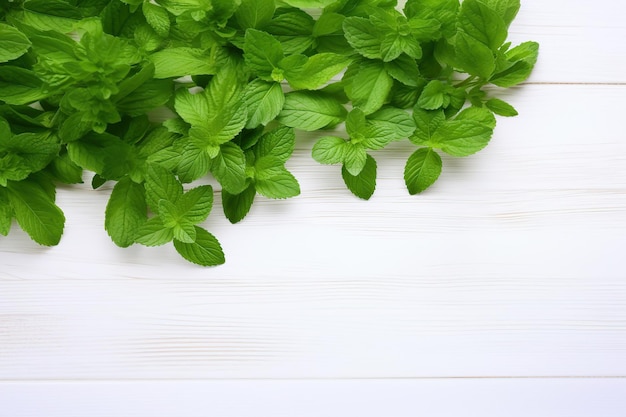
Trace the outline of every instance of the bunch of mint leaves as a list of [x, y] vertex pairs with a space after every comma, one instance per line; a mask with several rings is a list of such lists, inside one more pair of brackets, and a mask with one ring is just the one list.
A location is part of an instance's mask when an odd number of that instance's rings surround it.
[[[91, 172], [93, 188], [115, 183], [106, 209], [105, 228], [115, 244], [157, 246], [172, 242], [176, 250], [188, 261], [210, 267], [226, 260], [218, 240], [201, 226], [212, 209], [214, 190], [210, 185], [184, 186], [211, 174], [220, 185], [224, 215], [234, 224], [246, 217], [257, 195], [279, 200], [300, 195], [299, 181], [284, 167], [295, 148], [296, 130], [321, 131], [311, 156], [322, 164], [339, 164], [346, 187], [359, 198], [369, 199], [375, 191], [377, 165], [372, 153], [396, 141], [409, 139], [416, 147], [403, 170], [409, 194], [421, 193], [436, 181], [442, 170], [441, 152], [460, 158], [484, 149], [492, 136], [497, 116], [516, 116], [513, 106], [487, 93], [484, 86], [512, 87], [528, 79], [538, 57], [538, 43], [527, 42], [514, 46], [507, 42], [508, 30], [520, 7], [519, 0], [408, 0], [402, 9], [395, 0], [3, 0], [0, 4], [0, 234], [7, 236], [14, 220], [37, 243], [48, 246], [59, 244], [66, 218], [55, 202], [56, 185], [82, 183], [85, 171]], [[332, 134], [343, 123], [346, 137]]]

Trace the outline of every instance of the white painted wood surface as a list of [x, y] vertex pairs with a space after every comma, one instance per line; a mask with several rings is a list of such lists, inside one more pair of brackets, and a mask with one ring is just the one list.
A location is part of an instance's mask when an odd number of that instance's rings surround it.
[[40, 249], [16, 228], [0, 242], [0, 383], [0, 416], [278, 416], [284, 415], [401, 416], [427, 415], [474, 416], [626, 416], [626, 380], [606, 377], [626, 377], [626, 148], [623, 118], [626, 89], [626, 4], [617, 0], [523, 0], [522, 11], [510, 30], [512, 41], [536, 40], [541, 43], [540, 61], [528, 84], [499, 95], [517, 107], [520, 117], [500, 120], [492, 144], [478, 155], [462, 160], [444, 159], [444, 174], [435, 187], [420, 196], [407, 196], [401, 173], [412, 146], [405, 143], [375, 154], [379, 164], [379, 188], [370, 203], [357, 200], [345, 190], [337, 168], [317, 165], [309, 156], [313, 138], [302, 135], [290, 167], [302, 185], [302, 196], [288, 201], [259, 200], [243, 224], [229, 225], [218, 208], [205, 224], [225, 246], [227, 265], [205, 270], [185, 263], [170, 247], [116, 249], [101, 226], [108, 194], [85, 186], [60, 191], [58, 199], [68, 218], [64, 240], [56, 249]]

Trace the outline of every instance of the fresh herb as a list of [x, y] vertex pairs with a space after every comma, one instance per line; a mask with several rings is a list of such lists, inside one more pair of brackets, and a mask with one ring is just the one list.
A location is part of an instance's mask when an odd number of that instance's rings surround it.
[[[84, 171], [90, 171], [94, 189], [114, 182], [103, 225], [115, 244], [156, 246], [170, 243], [188, 261], [207, 266], [225, 262], [218, 239], [200, 226], [212, 210], [214, 191], [210, 185], [186, 186], [210, 174], [220, 183], [224, 215], [233, 223], [243, 220], [257, 197], [283, 199], [300, 195], [299, 183], [285, 166], [295, 147], [296, 130], [322, 131], [311, 155], [322, 164], [339, 164], [346, 187], [359, 198], [369, 199], [375, 191], [377, 166], [373, 153], [396, 141], [409, 140], [416, 146], [403, 171], [409, 194], [421, 193], [436, 181], [442, 170], [441, 152], [460, 158], [478, 152], [490, 142], [496, 122], [494, 115], [515, 116], [518, 112], [509, 104], [488, 94], [485, 86], [512, 87], [527, 79], [538, 57], [538, 43], [527, 42], [514, 46], [507, 42], [508, 28], [519, 10], [520, 0], [407, 0], [401, 11], [395, 0], [7, 0], [0, 5], [0, 234], [7, 235], [14, 219], [39, 245], [57, 245], [63, 232], [65, 217], [55, 202], [55, 185], [81, 183]], [[344, 124], [347, 135], [340, 137], [328, 130]]]

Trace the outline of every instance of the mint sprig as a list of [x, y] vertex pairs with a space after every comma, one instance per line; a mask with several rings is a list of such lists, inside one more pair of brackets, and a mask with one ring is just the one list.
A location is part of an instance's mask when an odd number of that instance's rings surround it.
[[[214, 188], [193, 183], [209, 175], [219, 182], [223, 213], [234, 224], [246, 218], [256, 198], [285, 199], [300, 195], [300, 185], [286, 165], [296, 146], [297, 131], [320, 131], [311, 156], [323, 165], [341, 165], [341, 175], [349, 191], [363, 199], [371, 199], [376, 187], [376, 152], [397, 141], [408, 140], [416, 146], [403, 169], [408, 193], [419, 194], [433, 185], [443, 171], [442, 153], [463, 158], [484, 149], [493, 136], [497, 116], [517, 116], [512, 105], [489, 93], [489, 84], [508, 89], [528, 79], [538, 57], [538, 43], [528, 41], [514, 47], [507, 41], [508, 29], [520, 8], [519, 0], [407, 0], [401, 9], [395, 0], [209, 0], [205, 1], [141, 0], [54, 0], [54, 4], [38, 0], [12, 0], [0, 5], [0, 232], [8, 236], [14, 219], [37, 244], [55, 246], [63, 233], [65, 217], [55, 202], [55, 185], [81, 183], [84, 171], [90, 171], [94, 189], [110, 181], [114, 185], [105, 212], [105, 229], [115, 244], [124, 248], [136, 244], [155, 246], [171, 243], [187, 261], [206, 266], [222, 264], [225, 258], [218, 240], [201, 226], [212, 211]], [[345, 134], [331, 130], [343, 125]]]

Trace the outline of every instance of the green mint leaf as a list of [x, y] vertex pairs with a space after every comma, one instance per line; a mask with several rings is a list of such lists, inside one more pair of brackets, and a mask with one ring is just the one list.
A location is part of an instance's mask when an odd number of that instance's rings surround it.
[[176, 203], [176, 208], [181, 217], [192, 224], [196, 225], [204, 221], [209, 215], [211, 211], [213, 203], [213, 191], [212, 187], [208, 185], [196, 187], [184, 193], [184, 194]]
[[266, 133], [259, 139], [255, 148], [255, 154], [258, 159], [268, 156], [274, 157], [284, 163], [286, 162], [293, 152], [295, 148], [295, 134], [294, 129], [284, 126], [282, 126], [274, 130]]
[[195, 75], [214, 74], [217, 72], [218, 66], [210, 52], [201, 49], [186, 47], [174, 47], [161, 50], [151, 55], [150, 59], [155, 66], [155, 72], [154, 77], [158, 79], [183, 77], [184, 76]]
[[431, 186], [440, 176], [442, 168], [442, 161], [438, 153], [431, 148], [421, 148], [411, 155], [406, 164], [404, 174], [405, 183], [410, 194], [414, 195], [422, 192]]
[[7, 180], [19, 181], [24, 179], [31, 173], [40, 171], [44, 168], [56, 157], [59, 152], [60, 147], [55, 138], [48, 133], [23, 133], [18, 135], [10, 136], [10, 132], [5, 127], [5, 134], [0, 136], [0, 185], [6, 185]]
[[344, 163], [343, 167], [352, 175], [355, 176], [359, 175], [364, 168], [366, 164], [367, 160], [367, 154], [364, 146], [359, 143], [355, 143], [349, 142], [347, 146], [344, 147]]
[[422, 108], [428, 110], [435, 110], [443, 107], [447, 107], [450, 103], [450, 98], [448, 94], [448, 85], [438, 80], [434, 80], [429, 82], [423, 90], [419, 98], [417, 105]]
[[491, 77], [490, 82], [500, 87], [506, 88], [514, 86], [528, 79], [537, 61], [539, 49], [539, 45], [535, 42], [525, 42], [506, 52], [506, 59], [510, 62], [510, 66], [504, 70], [498, 72]]
[[[257, 162], [257, 173], [255, 186], [258, 193], [268, 198], [275, 199], [284, 199], [294, 197], [300, 194], [300, 187], [295, 177], [282, 166], [277, 166], [272, 164], [268, 167], [261, 167]], [[267, 156], [264, 160], [268, 160]]]
[[180, 199], [183, 194], [183, 188], [181, 184], [171, 172], [157, 164], [147, 164], [145, 183], [146, 197], [146, 201], [153, 212], [158, 213], [159, 204], [161, 200], [169, 201], [175, 203]]
[[169, 36], [170, 26], [170, 22], [169, 15], [167, 10], [157, 5], [150, 2], [144, 2], [142, 6], [142, 10], [148, 24], [152, 27], [159, 36], [164, 37]]
[[383, 62], [377, 61], [370, 61], [362, 64], [355, 75], [349, 80], [349, 85], [347, 88], [347, 92], [355, 107], [359, 107], [365, 114], [370, 114], [381, 108], [387, 101], [388, 96], [393, 86], [393, 79], [388, 73]]
[[248, 120], [245, 127], [248, 129], [253, 129], [260, 126], [264, 126], [276, 118], [281, 111], [285, 101], [285, 97], [280, 83], [274, 82], [268, 82], [257, 79], [248, 84], [244, 93], [244, 97], [248, 110]]
[[493, 99], [488, 100], [485, 104], [488, 109], [501, 116], [508, 117], [512, 117], [519, 115], [515, 108], [508, 103], [502, 100], [495, 98], [491, 98]]
[[239, 146], [234, 143], [230, 142], [220, 146], [218, 155], [212, 159], [210, 168], [211, 172], [220, 183], [224, 189], [231, 193], [236, 194], [240, 193], [246, 186], [246, 165], [244, 153]]
[[504, 42], [507, 36], [507, 31], [505, 23], [501, 16], [494, 10], [480, 0], [465, 0], [462, 3], [458, 19], [458, 29], [470, 37], [487, 46], [490, 50], [495, 52]]
[[2, 46], [0, 49], [0, 63], [10, 61], [20, 57], [27, 52], [31, 45], [31, 43], [27, 37], [17, 29], [4, 23], [0, 23], [0, 39], [2, 39]]
[[12, 134], [9, 122], [5, 119], [2, 117], [0, 117], [0, 143], [5, 143], [9, 141]]
[[195, 227], [196, 233], [195, 243], [185, 243], [174, 239], [174, 246], [178, 253], [185, 259], [193, 263], [203, 266], [215, 266], [223, 264], [225, 261], [224, 253], [217, 239], [207, 231], [197, 226]]
[[11, 206], [6, 188], [0, 186], [0, 235], [7, 236], [10, 230], [12, 223], [13, 215], [14, 217], [13, 209]]
[[467, 120], [476, 121], [492, 129], [494, 129], [496, 125], [496, 119], [493, 113], [488, 108], [476, 107], [468, 107], [461, 112], [456, 116], [455, 120]]
[[129, 177], [125, 177], [117, 183], [113, 189], [106, 208], [105, 215], [105, 228], [111, 238], [115, 244], [121, 247], [128, 247], [134, 243], [138, 228], [144, 224], [147, 220], [147, 209], [145, 191], [143, 186], [132, 181]]
[[285, 78], [293, 89], [300, 89], [315, 90], [325, 85], [336, 75], [348, 66], [351, 62], [350, 58], [334, 53], [320, 53], [307, 58], [300, 65], [294, 66], [290, 66], [285, 61], [297, 56], [291, 56], [280, 62], [284, 72]]
[[135, 242], [148, 247], [162, 246], [172, 241], [174, 237], [173, 229], [166, 227], [160, 217], [155, 217], [150, 219], [138, 228], [136, 233]]
[[193, 224], [185, 222], [178, 224], [173, 228], [174, 238], [174, 242], [178, 242], [188, 244], [192, 244], [197, 240], [196, 228]]
[[287, 126], [307, 131], [313, 131], [336, 125], [340, 123], [345, 119], [347, 112], [345, 108], [338, 100], [331, 96], [317, 91], [296, 91], [287, 94], [284, 106], [277, 120]]
[[[429, 19], [413, 18], [408, 21], [408, 23], [411, 33], [414, 38], [420, 42], [425, 42], [439, 39], [441, 36], [441, 24], [438, 20], [433, 18]], [[417, 59], [421, 58], [421, 47], [420, 49], [420, 55], [415, 58]], [[410, 55], [408, 51], [407, 54]]]
[[361, 109], [357, 107], [350, 111], [347, 116], [345, 123], [346, 131], [351, 138], [354, 138], [359, 136], [363, 136], [367, 127], [367, 121], [365, 113]]
[[479, 122], [471, 120], [455, 120], [448, 121], [440, 126], [433, 134], [430, 141], [433, 147], [438, 148], [451, 155], [461, 157], [468, 156], [482, 150], [489, 142], [493, 133], [493, 129]]
[[189, 244], [193, 244], [196, 240], [196, 230], [195, 226], [189, 223], [181, 223], [176, 225], [173, 229], [174, 238], [174, 242], [179, 242]]
[[458, 10], [461, 3], [457, 0], [407, 0], [404, 7], [404, 11], [407, 18], [411, 20], [418, 19], [434, 19], [438, 21], [440, 25], [442, 34], [446, 38], [451, 38], [456, 32], [456, 26]]
[[372, 59], [382, 59], [381, 43], [384, 36], [369, 19], [358, 17], [347, 17], [343, 23], [343, 27], [346, 39], [352, 48], [364, 57]]
[[367, 155], [365, 164], [362, 170], [356, 175], [352, 175], [346, 167], [342, 167], [342, 177], [348, 189], [356, 196], [365, 200], [369, 200], [375, 191], [376, 185], [377, 165], [373, 157]]
[[311, 15], [302, 10], [291, 8], [279, 8], [270, 23], [264, 27], [264, 30], [273, 35], [280, 43], [285, 54], [289, 55], [305, 53], [314, 43], [314, 39], [312, 33], [315, 22]]
[[174, 93], [174, 84], [169, 80], [150, 80], [140, 86], [127, 96], [116, 103], [117, 110], [134, 117], [143, 115], [166, 104]]
[[503, 20], [507, 28], [515, 18], [520, 8], [520, 0], [481, 0], [482, 2], [497, 13]]
[[43, 90], [43, 82], [33, 71], [16, 66], [4, 65], [0, 67], [0, 100], [11, 105], [23, 105], [35, 102], [46, 97], [47, 93]]
[[346, 147], [350, 146], [347, 141], [340, 137], [328, 136], [329, 137], [324, 137], [318, 140], [313, 147], [312, 152], [312, 157], [318, 162], [322, 164], [332, 165], [333, 164], [344, 163], [346, 152]]
[[251, 28], [262, 28], [270, 22], [274, 14], [276, 7], [274, 0], [242, 0], [240, 5], [235, 14], [235, 17], [240, 27], [244, 29]]
[[455, 49], [456, 61], [461, 68], [470, 74], [478, 76], [484, 79], [489, 79], [495, 68], [495, 57], [493, 52], [488, 46], [472, 37], [464, 32], [460, 31], [456, 37]]
[[54, 246], [58, 244], [63, 233], [65, 221], [65, 216], [59, 207], [55, 204], [54, 200], [45, 190], [41, 185], [34, 181], [28, 180], [15, 183], [12, 182], [8, 184], [8, 198], [19, 226], [37, 243], [44, 246]]
[[391, 141], [401, 140], [410, 137], [414, 132], [416, 128], [415, 123], [411, 115], [404, 110], [392, 107], [385, 107], [380, 110], [368, 116], [368, 123], [375, 128], [379, 135], [382, 135], [386, 137]]
[[209, 172], [211, 165], [211, 159], [205, 149], [201, 149], [191, 142], [186, 142], [179, 152], [174, 151], [174, 150], [164, 153], [165, 158], [170, 160], [178, 158], [177, 165], [175, 169], [180, 179], [183, 183], [189, 183], [204, 176]]
[[235, 224], [244, 219], [250, 210], [256, 195], [256, 190], [254, 184], [250, 184], [244, 191], [238, 194], [231, 194], [224, 190], [222, 190], [222, 200], [223, 210], [225, 215], [231, 223]]
[[400, 57], [390, 62], [385, 63], [385, 70], [391, 77], [407, 86], [417, 87], [421, 84], [422, 80], [420, 76], [420, 72], [416, 60], [406, 55], [401, 55]]
[[200, 93], [192, 94], [188, 89], [179, 89], [175, 98], [175, 107], [176, 111], [181, 118], [189, 124], [201, 126], [206, 124], [209, 112], [209, 107], [208, 102], [204, 93]]
[[243, 91], [235, 73], [229, 67], [215, 75], [206, 90], [202, 93], [192, 94], [188, 91], [184, 90], [177, 94], [176, 101], [176, 109], [184, 120], [192, 125], [189, 134], [193, 143], [200, 149], [205, 149], [213, 159], [219, 151], [219, 146], [230, 141], [246, 126], [248, 111], [243, 100]]
[[247, 29], [245, 35], [245, 40], [243, 48], [245, 61], [249, 68], [255, 72], [260, 79], [267, 81], [274, 81], [279, 82], [283, 80], [284, 76], [280, 67], [280, 62], [284, 57], [283, 49], [279, 41], [270, 34], [265, 32], [254, 29]]
[[436, 111], [429, 111], [419, 108], [415, 108], [413, 114], [413, 118], [415, 122], [416, 128], [413, 134], [408, 138], [415, 144], [428, 146], [434, 133], [445, 121], [445, 117], [444, 112], [440, 110]]

